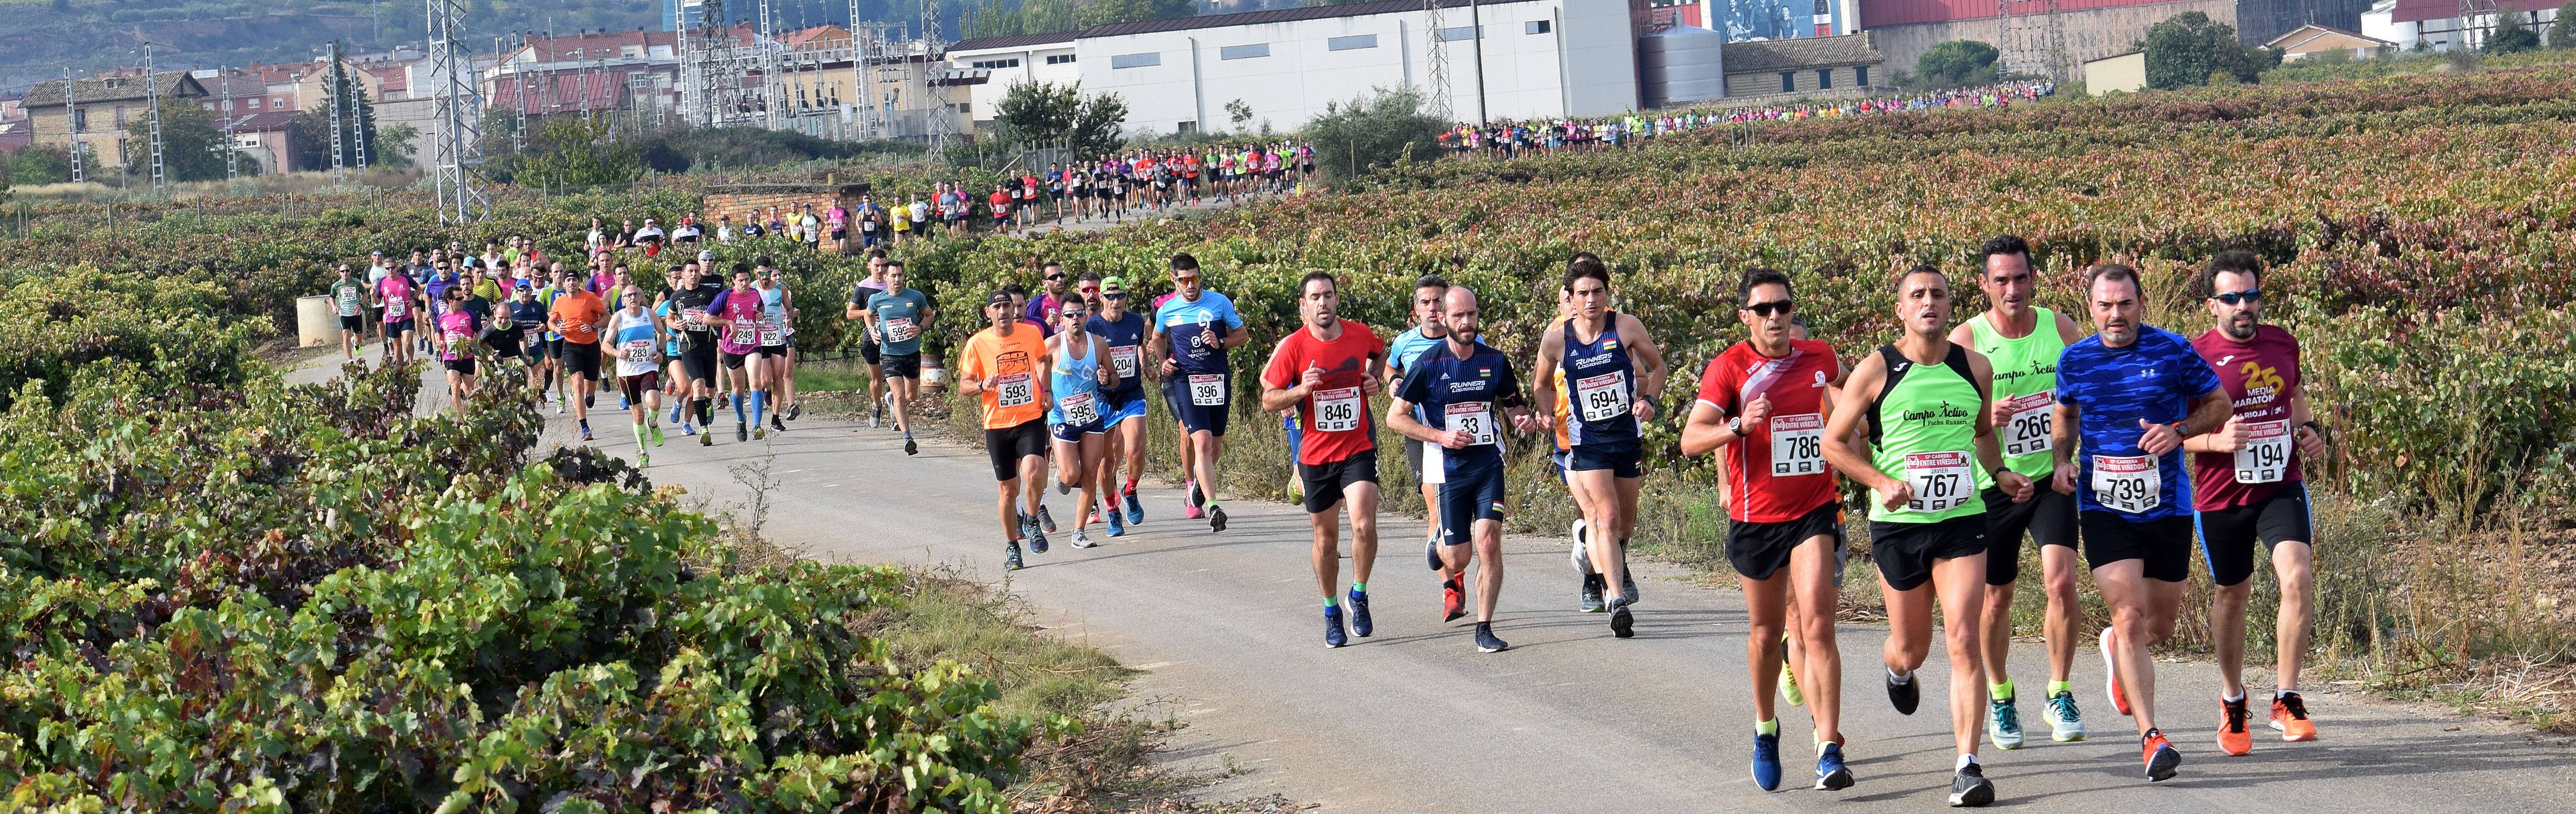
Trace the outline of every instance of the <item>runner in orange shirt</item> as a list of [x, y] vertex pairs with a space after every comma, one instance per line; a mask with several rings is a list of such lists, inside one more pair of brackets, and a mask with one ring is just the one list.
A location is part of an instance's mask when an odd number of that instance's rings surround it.
[[[1023, 324], [1008, 292], [995, 290], [983, 308], [991, 327], [974, 335], [961, 349], [958, 384], [962, 395], [981, 395], [986, 446], [998, 484], [998, 515], [1006, 534], [1005, 571], [1023, 567], [1020, 539], [1029, 538], [1029, 553], [1045, 553], [1048, 544], [1037, 522], [1043, 472], [1048, 452], [1045, 381], [1048, 349], [1038, 329]], [[1022, 497], [1026, 512], [1014, 510], [1013, 496]]]

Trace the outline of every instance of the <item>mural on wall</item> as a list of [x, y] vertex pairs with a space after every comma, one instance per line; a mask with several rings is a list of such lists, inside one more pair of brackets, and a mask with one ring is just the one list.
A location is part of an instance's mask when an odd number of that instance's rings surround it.
[[1724, 0], [1717, 5], [1715, 28], [1727, 35], [1729, 41], [1764, 39], [1781, 39], [1832, 35], [1835, 10], [1831, 0]]

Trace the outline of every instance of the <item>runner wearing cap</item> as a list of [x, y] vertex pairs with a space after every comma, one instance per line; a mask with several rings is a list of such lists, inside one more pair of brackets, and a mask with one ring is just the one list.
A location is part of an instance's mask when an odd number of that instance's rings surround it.
[[[988, 298], [983, 311], [990, 327], [972, 336], [959, 350], [958, 386], [960, 395], [981, 396], [986, 446], [998, 487], [998, 516], [1006, 535], [1004, 570], [1016, 570], [1023, 566], [1021, 539], [1029, 539], [1029, 553], [1045, 553], [1047, 544], [1037, 518], [1048, 443], [1046, 383], [1047, 345], [1035, 330], [1023, 324], [1008, 292], [996, 289]], [[1022, 499], [1025, 512], [1014, 507], [1014, 498]]]
[[[1148, 323], [1143, 314], [1127, 310], [1128, 293], [1123, 278], [1112, 276], [1097, 281], [1098, 311], [1086, 321], [1086, 330], [1102, 338], [1111, 364], [1120, 379], [1106, 394], [1107, 406], [1104, 419], [1108, 430], [1109, 451], [1105, 457], [1103, 488], [1118, 487], [1111, 495], [1114, 500], [1124, 500], [1125, 523], [1111, 522], [1111, 536], [1122, 536], [1124, 525], [1141, 523], [1144, 517], [1136, 486], [1145, 469], [1147, 403], [1142, 379], [1151, 370], [1140, 362]], [[1123, 459], [1126, 475], [1123, 483], [1115, 478]], [[1086, 272], [1085, 287], [1091, 286]]]

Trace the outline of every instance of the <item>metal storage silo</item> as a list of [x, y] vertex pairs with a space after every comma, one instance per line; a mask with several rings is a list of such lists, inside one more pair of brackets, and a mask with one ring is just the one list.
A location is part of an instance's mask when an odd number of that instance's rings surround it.
[[1726, 36], [1710, 29], [1677, 25], [1639, 38], [1637, 53], [1641, 72], [1643, 101], [1647, 108], [1659, 108], [1719, 98], [1725, 96], [1724, 75], [1721, 52]]

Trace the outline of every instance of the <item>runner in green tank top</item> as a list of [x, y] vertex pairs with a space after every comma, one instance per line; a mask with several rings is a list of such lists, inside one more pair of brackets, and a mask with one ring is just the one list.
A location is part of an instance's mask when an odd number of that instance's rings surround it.
[[1983, 684], [1981, 649], [1986, 518], [1977, 490], [1990, 482], [2024, 502], [2035, 492], [2029, 479], [2004, 467], [1988, 409], [1992, 372], [1985, 357], [1950, 342], [1946, 336], [1953, 305], [1948, 281], [1935, 266], [1916, 266], [1897, 279], [1897, 314], [1904, 333], [1898, 342], [1858, 361], [1842, 391], [1863, 409], [1835, 411], [1825, 428], [1823, 450], [1828, 463], [1846, 476], [1872, 489], [1870, 544], [1880, 575], [1891, 631], [1885, 653], [1887, 690], [1899, 714], [1913, 714], [1921, 698], [1915, 670], [1929, 657], [1932, 603], [1939, 600], [1951, 675], [1949, 706], [1958, 755], [1949, 800], [1952, 806], [1983, 806], [1993, 801], [1994, 789], [1976, 762], [1978, 734], [1976, 695]]
[[[1987, 737], [2000, 749], [2018, 749], [2024, 740], [2017, 708], [2017, 693], [2006, 666], [2013, 632], [2011, 615], [2025, 534], [2039, 548], [2047, 603], [2043, 631], [2050, 672], [2043, 713], [2055, 742], [2083, 741], [2087, 734], [2070, 685], [2070, 673], [2083, 621], [2077, 598], [2077, 575], [2083, 571], [2077, 547], [2078, 511], [2076, 497], [2043, 488], [2028, 502], [2015, 502], [1999, 489], [1983, 491], [1988, 521], [1983, 657], [1988, 683]], [[2054, 470], [2052, 428], [2057, 361], [2064, 348], [2085, 336], [2068, 315], [2034, 306], [2036, 284], [2025, 240], [2006, 234], [1986, 241], [1979, 284], [1986, 295], [1989, 310], [1954, 327], [1949, 338], [1987, 357], [1995, 376], [1989, 418], [1998, 433], [2007, 468], [2038, 483], [2049, 483]]]

